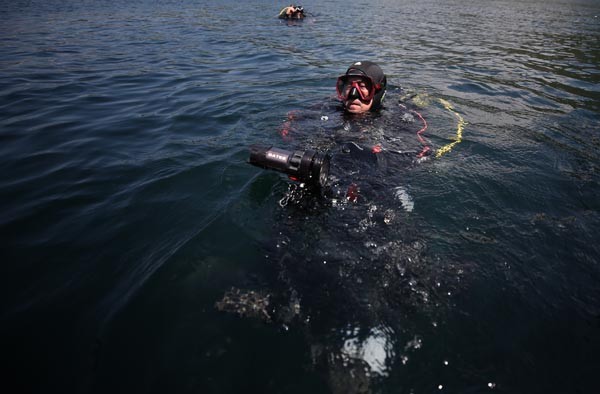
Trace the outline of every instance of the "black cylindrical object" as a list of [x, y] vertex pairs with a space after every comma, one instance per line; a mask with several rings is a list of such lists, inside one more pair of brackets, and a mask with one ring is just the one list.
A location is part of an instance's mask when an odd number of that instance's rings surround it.
[[322, 187], [326, 185], [329, 172], [329, 156], [326, 152], [324, 153], [313, 150], [304, 150], [289, 151], [274, 147], [269, 147], [251, 146], [250, 153], [249, 163], [262, 168], [271, 169], [285, 173], [292, 179], [314, 186]]

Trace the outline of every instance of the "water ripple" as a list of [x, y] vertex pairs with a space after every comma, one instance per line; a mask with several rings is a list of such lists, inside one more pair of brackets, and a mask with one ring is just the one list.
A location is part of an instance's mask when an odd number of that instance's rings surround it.
[[[592, 382], [573, 353], [599, 349], [590, 332], [598, 315], [598, 231], [599, 139], [600, 11], [595, 1], [487, 1], [467, 4], [461, 0], [308, 2], [313, 17], [289, 24], [275, 18], [279, 6], [263, 2], [205, 1], [66, 2], [62, 1], [10, 1], [1, 10], [0, 40], [0, 233], [3, 255], [0, 317], [6, 338], [25, 338], [4, 353], [21, 357], [8, 363], [32, 372], [21, 382], [36, 382], [47, 391], [76, 379], [78, 389], [93, 380], [108, 391], [167, 378], [170, 389], [208, 387], [215, 392], [236, 391], [216, 369], [247, 377], [232, 360], [248, 361], [242, 351], [281, 360], [280, 347], [291, 366], [253, 362], [253, 379], [285, 388], [310, 363], [327, 365], [339, 392], [348, 379], [349, 363], [383, 379], [385, 387], [421, 393], [439, 385], [453, 391], [483, 391], [493, 387], [514, 392], [585, 390], [571, 382]], [[284, 178], [246, 165], [247, 146], [254, 143], [284, 144], [279, 132], [290, 111], [313, 113], [332, 104], [336, 78], [352, 61], [377, 60], [388, 75], [390, 87], [378, 134], [407, 150], [419, 145], [409, 118], [396, 118], [400, 96], [411, 96], [428, 123], [426, 138], [434, 149], [456, 141], [457, 117], [439, 102], [444, 98], [466, 122], [463, 139], [448, 155], [405, 169], [388, 169], [392, 179], [375, 179], [368, 185], [375, 191], [395, 190], [394, 210], [381, 201], [355, 206], [342, 199], [326, 209], [281, 208], [277, 203], [289, 187]], [[293, 290], [305, 319], [282, 339], [274, 331], [265, 336], [275, 346], [264, 346], [264, 338], [239, 338], [271, 330], [216, 316], [211, 304], [233, 283], [258, 287], [281, 298]], [[336, 112], [308, 123], [288, 148], [343, 130]], [[528, 332], [545, 332], [558, 325], [563, 331], [544, 337], [567, 362], [550, 363]], [[288, 258], [276, 262], [264, 257], [263, 244], [287, 245]], [[87, 361], [99, 338], [107, 343], [97, 368]], [[540, 371], [567, 377], [554, 387], [533, 381], [549, 381]], [[130, 365], [126, 380], [112, 365]], [[321, 381], [308, 371], [297, 382]], [[286, 241], [282, 228], [290, 229], [298, 238]], [[515, 371], [485, 360], [505, 360]], [[299, 383], [300, 391], [313, 391], [312, 383]], [[310, 344], [309, 355], [294, 341]], [[46, 358], [68, 354], [58, 362]], [[169, 364], [178, 372], [159, 370]]]

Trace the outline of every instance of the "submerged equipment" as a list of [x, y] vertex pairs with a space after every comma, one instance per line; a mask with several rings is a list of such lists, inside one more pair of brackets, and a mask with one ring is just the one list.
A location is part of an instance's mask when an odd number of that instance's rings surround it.
[[330, 160], [330, 155], [326, 152], [320, 152], [313, 150], [304, 150], [289, 151], [274, 147], [263, 147], [254, 145], [250, 147], [250, 152], [249, 163], [258, 167], [275, 170], [287, 174], [290, 179], [301, 182], [314, 187], [324, 187], [327, 183], [329, 174]]

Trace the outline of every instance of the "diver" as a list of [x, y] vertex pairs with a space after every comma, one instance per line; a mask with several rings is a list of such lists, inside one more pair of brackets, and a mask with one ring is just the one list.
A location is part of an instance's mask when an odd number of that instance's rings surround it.
[[[402, 132], [416, 128], [420, 118], [412, 113], [418, 113], [402, 103], [383, 108], [387, 89], [387, 78], [381, 67], [372, 61], [358, 61], [351, 64], [344, 73], [337, 78], [336, 85], [337, 100], [328, 100], [303, 111], [291, 111], [278, 131], [286, 143], [295, 145], [296, 150], [281, 149], [274, 147], [251, 150], [250, 164], [282, 172], [295, 181], [317, 190], [325, 199], [352, 202], [364, 202], [385, 198], [383, 194], [393, 193], [392, 198], [411, 198], [401, 187], [405, 177], [405, 170], [422, 160], [418, 153], [422, 148], [421, 143], [413, 134]], [[287, 202], [300, 202], [305, 195], [297, 193]], [[405, 210], [413, 210], [408, 200]]]
[[[425, 243], [413, 223], [419, 216], [413, 214], [414, 201], [410, 193], [411, 175], [409, 168], [418, 162], [423, 147], [413, 132], [426, 127], [417, 107], [398, 99], [384, 101], [388, 89], [387, 78], [381, 67], [370, 61], [353, 62], [335, 83], [336, 95], [300, 111], [289, 112], [279, 131], [284, 143], [282, 148], [271, 146], [265, 150], [251, 150], [250, 163], [284, 173], [297, 183], [290, 183], [279, 204], [283, 209], [277, 210], [273, 225], [275, 244], [268, 246], [266, 256], [275, 268], [270, 291], [271, 297], [233, 289], [218, 306], [242, 314], [256, 310], [259, 318], [281, 323], [287, 328], [295, 324], [307, 333], [313, 366], [326, 372], [332, 392], [368, 393], [371, 377], [384, 376], [394, 362], [394, 354], [385, 350], [392, 348], [405, 352], [408, 347], [395, 342], [396, 334], [405, 331], [403, 314], [426, 306], [438, 295], [437, 265], [428, 263]], [[231, 298], [251, 301], [259, 307], [248, 308], [246, 304], [232, 309]], [[374, 353], [381, 356], [374, 360]]]
[[279, 19], [302, 19], [306, 17], [303, 7], [298, 5], [290, 4], [290, 6], [284, 7], [280, 12], [278, 16]]

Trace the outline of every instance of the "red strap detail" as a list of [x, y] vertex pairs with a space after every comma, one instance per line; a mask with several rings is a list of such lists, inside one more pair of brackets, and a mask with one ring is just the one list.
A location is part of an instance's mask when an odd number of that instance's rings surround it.
[[428, 146], [428, 142], [422, 137], [422, 134], [427, 130], [428, 126], [427, 122], [424, 118], [419, 112], [413, 110], [411, 111], [419, 117], [423, 124], [423, 126], [416, 134], [419, 141], [424, 146], [420, 153], [416, 156], [420, 158], [424, 156], [429, 152], [431, 148]]
[[291, 121], [285, 121], [282, 125], [279, 131], [280, 134], [283, 139], [283, 140], [287, 141], [292, 140], [292, 125]]
[[354, 183], [352, 183], [348, 188], [346, 195], [346, 198], [351, 202], [356, 202], [358, 199], [359, 194], [359, 190], [358, 186]]

